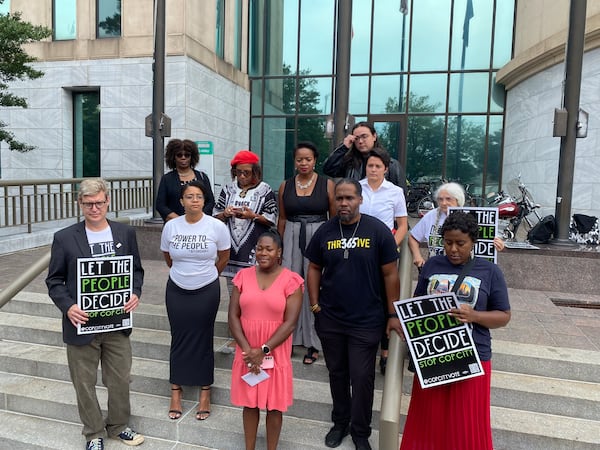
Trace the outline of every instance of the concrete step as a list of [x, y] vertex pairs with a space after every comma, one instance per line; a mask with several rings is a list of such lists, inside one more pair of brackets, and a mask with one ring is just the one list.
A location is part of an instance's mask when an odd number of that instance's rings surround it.
[[[522, 344], [494, 339], [494, 370], [492, 380], [492, 420], [496, 449], [587, 449], [600, 447], [600, 386], [597, 375], [600, 371], [600, 352]], [[131, 424], [156, 439], [161, 448], [184, 448], [176, 445], [204, 445], [218, 449], [242, 448], [241, 411], [230, 406], [229, 395], [232, 355], [218, 352], [228, 341], [225, 307], [218, 313], [214, 346], [216, 353], [215, 383], [212, 394], [213, 414], [207, 422], [218, 416], [219, 424], [206, 437], [196, 429], [205, 430], [206, 424], [195, 421], [193, 414], [197, 406], [198, 390], [187, 388], [184, 393], [184, 418], [171, 422], [166, 416], [170, 391], [168, 381], [169, 328], [164, 305], [142, 304], [135, 313], [132, 344], [135, 357], [132, 370], [132, 406], [136, 408]], [[0, 376], [1, 408], [12, 414], [38, 415], [42, 410], [44, 417], [36, 420], [64, 420], [80, 430], [72, 387], [70, 383], [62, 337], [59, 312], [45, 294], [21, 293], [0, 311], [0, 368], [5, 378], [17, 377], [18, 382], [8, 382], [6, 389]], [[296, 431], [283, 440], [281, 448], [323, 448], [322, 440], [330, 426], [330, 397], [327, 372], [322, 357], [310, 367], [300, 363], [305, 349], [298, 347], [293, 353], [295, 398], [293, 407], [285, 414], [284, 427], [298, 425]], [[383, 377], [377, 373], [373, 423], [376, 432], [378, 425]], [[406, 415], [412, 376], [406, 372], [402, 415]], [[36, 448], [35, 442], [29, 447], [17, 440], [15, 444], [0, 432], [0, 449], [10, 442], [10, 448]], [[226, 434], [235, 429], [234, 442], [213, 434]], [[13, 390], [15, 383], [30, 386], [21, 392]], [[38, 398], [40, 389], [53, 390], [44, 398]], [[371, 439], [372, 447], [377, 448], [376, 434]], [[52, 414], [48, 414], [45, 402], [50, 402]], [[353, 449], [350, 439], [343, 443]]]
[[[533, 413], [542, 413], [542, 416], [533, 416], [529, 419], [535, 421], [553, 414], [555, 423], [561, 417], [567, 420], [584, 419], [577, 424], [584, 427], [590, 425], [586, 420], [592, 421], [597, 420], [600, 407], [600, 384], [494, 371], [492, 379], [492, 403], [496, 409], [520, 410]], [[36, 377], [48, 377], [68, 383], [69, 377], [64, 348], [17, 342], [0, 341], [0, 371]], [[327, 381], [317, 382], [296, 378], [294, 382], [295, 390], [294, 404], [285, 416], [317, 420], [329, 423], [330, 397]], [[169, 385], [167, 381], [168, 373], [168, 362], [162, 361], [134, 358], [131, 383], [132, 391], [157, 396], [164, 397], [161, 408], [163, 415], [168, 406]], [[216, 369], [212, 400], [214, 405], [229, 406], [230, 370]], [[193, 414], [197, 407], [198, 389], [184, 389], [184, 414]], [[377, 390], [375, 394], [373, 426], [377, 429], [378, 415], [381, 400], [381, 391]], [[410, 401], [410, 395], [404, 395], [402, 415], [406, 415], [406, 409]], [[522, 429], [533, 430], [535, 426], [521, 424]], [[504, 424], [497, 432], [505, 433]], [[597, 428], [599, 422], [593, 422]]]
[[[66, 382], [70, 381], [65, 349], [59, 347], [12, 341], [0, 340], [0, 371], [36, 377], [48, 378]], [[325, 376], [320, 382], [305, 379], [295, 372], [294, 387], [294, 403], [286, 414], [302, 418], [330, 422], [331, 399], [328, 381]], [[170, 392], [168, 361], [164, 361], [134, 357], [131, 376], [131, 389], [136, 392], [166, 397], [162, 410], [167, 411]], [[228, 368], [215, 368], [215, 381], [212, 388], [211, 396], [213, 404], [230, 406], [231, 363]], [[195, 410], [199, 396], [198, 388], [184, 388], [185, 411]], [[373, 419], [373, 426], [378, 427], [382, 391], [378, 388], [375, 392]], [[101, 374], [99, 370], [98, 375], [98, 385], [101, 386]]]
[[[187, 404], [183, 415], [178, 421], [168, 420], [166, 413], [166, 398], [132, 391], [131, 396], [132, 411], [131, 426], [146, 435], [162, 440], [203, 446], [216, 449], [244, 449], [241, 410], [237, 408], [212, 404], [210, 419], [200, 422], [195, 419], [194, 408]], [[5, 410], [9, 412], [35, 416], [43, 411], [44, 418], [75, 424], [79, 422], [73, 388], [70, 382], [60, 381], [0, 372], [0, 394]], [[331, 425], [327, 422], [298, 418], [285, 414], [279, 448], [283, 450], [323, 448], [323, 438]], [[265, 448], [264, 414], [259, 431], [258, 448]], [[98, 388], [98, 397], [101, 405], [106, 405], [106, 389]], [[348, 450], [354, 447], [350, 439], [346, 439], [340, 449]], [[378, 434], [375, 430], [370, 439], [376, 447]]]
[[[243, 449], [243, 433], [241, 423], [241, 411], [237, 408], [212, 404], [212, 415], [207, 421], [199, 422], [194, 419], [195, 406], [186, 404], [183, 417], [176, 421], [167, 420], [165, 412], [166, 397], [132, 392], [132, 411], [131, 426], [157, 440], [157, 448], [176, 448], [160, 446], [160, 440], [170, 443], [182, 443], [220, 449]], [[555, 415], [492, 406], [492, 423], [494, 431], [495, 446], [497, 450], [511, 450], [524, 449], [531, 450], [554, 449], [587, 450], [596, 449], [600, 444], [597, 421], [578, 419]], [[0, 372], [0, 397], [7, 413], [33, 416], [43, 411], [44, 420], [61, 421], [55, 428], [62, 428], [62, 433], [70, 433], [64, 438], [69, 444], [80, 429], [72, 384], [68, 382]], [[279, 449], [311, 449], [322, 448], [323, 438], [329, 428], [330, 423], [299, 418], [286, 414]], [[106, 393], [104, 388], [98, 388], [100, 405], [106, 405]], [[259, 448], [264, 447], [264, 429], [261, 425], [260, 434]], [[375, 429], [370, 441], [376, 449], [378, 436]], [[347, 438], [339, 449], [354, 448]], [[50, 445], [42, 448], [71, 448], [70, 446], [56, 447]], [[54, 434], [56, 442], [61, 442], [61, 435]], [[41, 434], [36, 427], [36, 436], [47, 432], [43, 427]], [[0, 439], [4, 438], [7, 431], [0, 433]], [[68, 430], [63, 427], [64, 422], [68, 424]], [[5, 426], [3, 421], [3, 429], [14, 430]], [[12, 439], [12, 432], [6, 439]]]
[[[592, 382], [598, 382], [598, 374], [600, 370], [600, 352], [576, 349], [544, 346], [505, 341], [493, 339], [493, 364], [494, 370]], [[62, 335], [60, 317], [57, 310], [44, 294], [33, 294], [21, 293], [0, 311], [0, 338], [11, 340], [62, 346]], [[134, 330], [132, 334], [132, 345], [135, 357], [168, 360], [170, 341], [170, 336], [166, 313], [162, 305], [141, 305], [134, 314]], [[219, 311], [216, 322], [214, 346], [216, 352], [216, 367], [231, 368], [231, 355], [223, 355], [220, 351], [229, 341], [226, 322], [226, 312]], [[311, 380], [323, 380], [328, 374], [322, 357], [309, 368], [301, 363], [303, 348], [296, 348], [293, 356], [294, 370]], [[30, 315], [33, 311], [42, 315], [41, 311], [49, 312], [53, 317]], [[376, 387], [382, 388], [383, 377], [376, 377]]]
[[[61, 321], [59, 311], [45, 294], [21, 293], [0, 310], [0, 339], [29, 342], [63, 347]], [[168, 361], [170, 345], [170, 332], [165, 310], [163, 306], [145, 304], [139, 307], [134, 314], [134, 329], [131, 336], [133, 355], [140, 357]], [[226, 312], [219, 311], [216, 318], [214, 343], [216, 367], [231, 368], [233, 355], [220, 352], [229, 342]], [[320, 381], [329, 379], [323, 358], [319, 358], [311, 367], [301, 363], [306, 349], [296, 347], [292, 356], [294, 372], [307, 380]], [[383, 377], [377, 376], [376, 388], [383, 389]], [[148, 327], [143, 327], [144, 322]]]
[[[59, 310], [50, 299], [47, 294], [28, 292], [20, 292], [8, 303], [2, 309], [2, 311], [12, 313], [51, 318], [60, 318], [61, 314]], [[158, 330], [169, 331], [170, 327], [164, 304], [160, 305], [148, 304], [142, 302], [134, 313], [134, 326], [137, 328], [146, 328]], [[217, 314], [217, 318], [215, 322], [215, 335], [220, 336], [228, 336], [227, 315], [226, 308], [220, 308]]]
[[[85, 446], [85, 441], [81, 434], [81, 425], [78, 423], [56, 420], [29, 415], [0, 410], [0, 422], [2, 426], [0, 430], [0, 448], [15, 450], [47, 450], [51, 449], [62, 450], [82, 450]], [[212, 450], [207, 447], [154, 438], [146, 436], [143, 446], [143, 450]], [[105, 450], [116, 450], [125, 448], [122, 444], [114, 440], [106, 439], [105, 444]]]

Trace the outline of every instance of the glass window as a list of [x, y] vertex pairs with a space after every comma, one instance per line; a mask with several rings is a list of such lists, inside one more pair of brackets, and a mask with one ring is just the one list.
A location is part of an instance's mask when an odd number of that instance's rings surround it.
[[265, 114], [270, 115], [293, 114], [295, 111], [295, 78], [291, 77], [283, 78], [265, 79]]
[[331, 78], [302, 77], [298, 79], [298, 114], [318, 114], [323, 113], [327, 102], [331, 102], [332, 84]]
[[446, 108], [446, 96], [447, 74], [442, 74], [410, 75], [410, 82], [409, 112], [445, 112]]
[[388, 75], [386, 76], [372, 76], [371, 81], [370, 112], [372, 114], [387, 113], [396, 113], [400, 111], [399, 99], [403, 99], [405, 94], [401, 90], [405, 84], [401, 82], [401, 75]]
[[234, 41], [234, 55], [233, 64], [237, 69], [241, 69], [242, 45], [242, 19], [243, 19], [242, 15], [243, 13], [242, 0], [235, 0], [235, 18]]
[[100, 38], [121, 37], [121, 0], [97, 0], [97, 37]]
[[488, 139], [488, 149], [486, 170], [485, 193], [496, 192], [499, 190], [501, 172], [503, 117], [499, 115], [490, 116], [489, 122]]
[[459, 73], [450, 75], [449, 102], [449, 112], [474, 112], [481, 113], [487, 111], [489, 80], [489, 72], [483, 73]]
[[[316, 167], [319, 171], [329, 152], [329, 142], [325, 137], [325, 117], [314, 117], [312, 118], [298, 118], [296, 126], [296, 142], [307, 141], [313, 142], [319, 151], [319, 159]], [[292, 153], [290, 155], [286, 159], [286, 177], [293, 175], [293, 169], [294, 169]], [[292, 170], [287, 170], [288, 166]], [[291, 147], [293, 150], [294, 142]]]
[[314, 75], [329, 75], [333, 73], [333, 45], [335, 41], [334, 29], [335, 15], [335, 0], [303, 0], [300, 19], [300, 56], [299, 71]]
[[262, 149], [255, 148], [254, 150], [261, 155], [261, 162], [263, 169], [263, 180], [270, 185], [273, 189], [277, 189], [281, 182], [285, 176], [285, 153], [287, 134], [293, 131], [286, 128], [288, 124], [285, 117], [278, 117], [276, 118], [266, 118], [263, 120], [264, 134], [263, 138]]
[[406, 59], [407, 55], [408, 32], [407, 28], [409, 22], [407, 16], [400, 11], [399, 4], [399, 0], [378, 0], [374, 2], [373, 33], [372, 68], [372, 72], [392, 72], [405, 71], [407, 68]]
[[264, 15], [263, 12], [264, 4], [263, 0], [251, 0], [249, 7], [249, 42], [248, 57], [249, 61], [248, 66], [249, 76], [259, 76], [263, 74], [262, 61], [263, 61], [262, 42], [262, 28]]
[[498, 69], [500, 68], [510, 61], [512, 53], [514, 10], [514, 2], [502, 2], [501, 7], [497, 5], [496, 10], [496, 17], [494, 33], [493, 64], [493, 69]]
[[69, 40], [76, 39], [76, 0], [54, 0], [53, 5], [53, 40]]
[[8, 14], [10, 11], [10, 0], [5, 0], [1, 3], [0, 4], [0, 14]]
[[407, 134], [407, 177], [411, 180], [415, 180], [420, 177], [439, 177], [442, 173], [442, 167], [444, 151], [444, 140], [445, 120], [444, 116], [420, 116], [414, 115], [408, 117]]
[[386, 122], [374, 122], [373, 124], [376, 130], [378, 143], [381, 147], [386, 149], [392, 158], [398, 158], [401, 145], [402, 147], [403, 135], [403, 127], [400, 121], [396, 120], [391, 120]]
[[490, 112], [503, 112], [505, 104], [505, 100], [506, 94], [504, 86], [496, 83], [496, 73], [494, 72], [491, 78], [491, 97]]
[[333, 111], [332, 107], [333, 97], [333, 79], [330, 77], [321, 77], [319, 78], [314, 78], [314, 82], [310, 87], [315, 91], [312, 95], [312, 98], [307, 97], [303, 99], [301, 97], [301, 101], [309, 101], [311, 105], [311, 110], [313, 110], [317, 113], [324, 114], [331, 114]]
[[225, 15], [225, 0], [216, 0], [216, 20], [215, 43], [215, 53], [219, 58], [223, 59], [224, 57]]
[[372, 0], [354, 0], [352, 3], [352, 28], [350, 68], [352, 74], [364, 73], [368, 73], [370, 65], [371, 25], [371, 18], [372, 12], [371, 8]]
[[74, 126], [73, 165], [73, 177], [100, 177], [100, 95], [98, 91], [92, 92], [77, 92], [73, 93], [73, 122]]
[[[446, 177], [450, 179], [457, 180], [464, 184], [467, 183], [481, 187], [484, 168], [486, 125], [486, 116], [461, 116], [451, 116], [448, 121], [446, 167]], [[476, 192], [481, 189], [475, 189], [471, 192]]]
[[262, 118], [252, 118], [251, 121], [250, 145], [250, 149], [259, 154], [262, 147]]
[[262, 90], [263, 82], [262, 80], [251, 80], [251, 116], [262, 115], [262, 106], [263, 94]]
[[[281, 34], [276, 42], [270, 43], [277, 48], [283, 43], [282, 51], [283, 57], [283, 65], [289, 68], [289, 73], [296, 75], [297, 69], [298, 47], [298, 19], [299, 9], [298, 0], [281, 0], [283, 8], [283, 20], [279, 22], [282, 23], [283, 27]], [[272, 73], [281, 73], [281, 68], [272, 67]]]
[[448, 48], [451, 12], [451, 0], [421, 0], [412, 3], [412, 30], [410, 60], [410, 71], [443, 70], [447, 70], [448, 64]]
[[452, 41], [452, 53], [451, 70], [477, 69], [488, 68], [490, 63], [493, 9], [493, 2], [475, 2], [476, 10], [473, 6], [472, 0], [455, 0]]
[[349, 104], [348, 109], [349, 113], [355, 116], [358, 115], [366, 115], [368, 112], [369, 78], [368, 76], [351, 76], [350, 83]]

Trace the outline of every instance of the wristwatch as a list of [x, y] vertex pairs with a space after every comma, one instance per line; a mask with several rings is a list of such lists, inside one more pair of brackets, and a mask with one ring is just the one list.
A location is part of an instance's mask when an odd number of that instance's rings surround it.
[[269, 354], [271, 350], [270, 351], [270, 347], [265, 344], [264, 343], [261, 347], [262, 350], [264, 354]]

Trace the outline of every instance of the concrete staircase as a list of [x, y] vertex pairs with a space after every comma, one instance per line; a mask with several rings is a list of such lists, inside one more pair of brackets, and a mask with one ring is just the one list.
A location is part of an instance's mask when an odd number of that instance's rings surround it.
[[[492, 382], [492, 420], [496, 450], [535, 449], [553, 449], [586, 450], [600, 448], [600, 353], [561, 348], [535, 346], [494, 340], [494, 370]], [[72, 386], [70, 382], [58, 311], [45, 294], [22, 292], [0, 311], [0, 449], [83, 449], [84, 445]], [[194, 419], [198, 396], [197, 388], [184, 390], [184, 415], [177, 421], [168, 420], [169, 390], [168, 377], [169, 329], [164, 306], [143, 304], [135, 311], [132, 341], [134, 356], [131, 385], [132, 426], [147, 437], [144, 449], [244, 449], [241, 410], [230, 405], [229, 395], [232, 355], [216, 352], [215, 382], [212, 392], [212, 415], [202, 423]], [[293, 407], [285, 414], [279, 449], [324, 449], [324, 437], [330, 426], [330, 398], [326, 368], [321, 357], [312, 367], [301, 363], [303, 349], [297, 348], [294, 355], [295, 399]], [[378, 448], [378, 424], [383, 382], [383, 377], [377, 373], [373, 424], [374, 432], [370, 440], [374, 449]], [[216, 325], [215, 351], [227, 343], [226, 303], [222, 302]], [[408, 405], [411, 377], [404, 377], [403, 415]], [[265, 448], [263, 417], [259, 430], [258, 448]], [[122, 444], [108, 440], [105, 446], [109, 449], [125, 448]], [[343, 450], [355, 448], [348, 437], [339, 448]], [[106, 405], [106, 395], [102, 387], [99, 395], [101, 404]]]

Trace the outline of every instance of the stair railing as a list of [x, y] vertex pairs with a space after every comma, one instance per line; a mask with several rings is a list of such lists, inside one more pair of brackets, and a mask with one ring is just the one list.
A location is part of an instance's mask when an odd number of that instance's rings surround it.
[[[408, 354], [408, 349], [404, 340], [397, 333], [393, 332], [390, 335], [388, 355], [380, 413], [379, 436], [379, 450], [397, 450], [399, 446], [400, 423], [404, 362]], [[400, 299], [412, 298], [412, 257], [408, 245], [409, 234], [407, 233], [400, 247], [399, 275], [400, 279]]]
[[[0, 309], [6, 304], [22, 290], [32, 281], [44, 271], [48, 268], [52, 251], [48, 251], [40, 258], [34, 262], [22, 273], [5, 288], [0, 291]], [[118, 217], [110, 220], [127, 223], [129, 222], [129, 217]]]
[[25, 287], [48, 267], [50, 259], [50, 251], [49, 251], [31, 265], [4, 289], [0, 293], [0, 309], [7, 303]]

